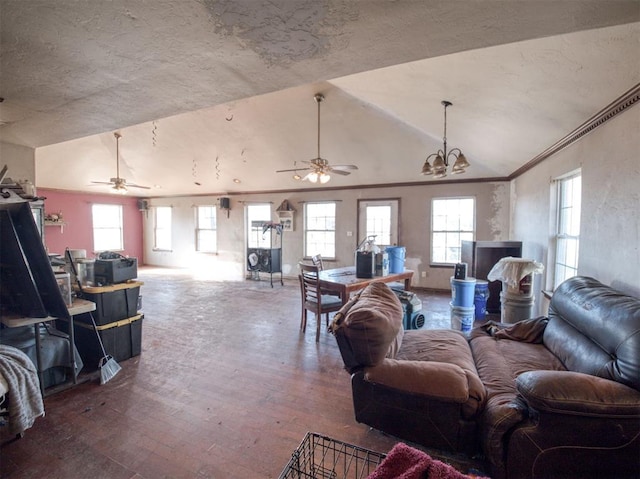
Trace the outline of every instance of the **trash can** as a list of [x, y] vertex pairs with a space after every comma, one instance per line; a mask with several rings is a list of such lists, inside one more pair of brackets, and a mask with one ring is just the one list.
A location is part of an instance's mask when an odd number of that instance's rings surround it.
[[496, 263], [487, 276], [490, 281], [502, 280], [502, 290], [500, 294], [501, 304], [501, 319], [503, 323], [511, 324], [532, 317], [535, 298], [533, 294], [533, 274], [542, 273], [545, 268], [542, 264], [533, 260], [522, 258], [506, 257], [501, 259]]
[[387, 246], [384, 250], [388, 253], [389, 259], [389, 273], [400, 273], [404, 272], [405, 266], [405, 254], [406, 252], [405, 247], [399, 246]]

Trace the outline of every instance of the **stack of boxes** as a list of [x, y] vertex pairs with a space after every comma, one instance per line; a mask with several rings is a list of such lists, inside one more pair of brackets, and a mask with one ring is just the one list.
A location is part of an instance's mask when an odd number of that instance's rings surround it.
[[[118, 362], [139, 355], [141, 351], [142, 321], [144, 316], [139, 310], [140, 288], [142, 282], [132, 281], [101, 287], [84, 288], [84, 298], [97, 304], [93, 314], [96, 325], [106, 351], [110, 355]], [[87, 365], [98, 364], [103, 355], [88, 314], [77, 317], [76, 343], [80, 353]]]
[[[141, 353], [142, 324], [144, 316], [140, 309], [140, 289], [142, 282], [130, 280], [126, 282], [104, 286], [90, 287], [83, 287], [83, 298], [96, 303], [96, 309], [92, 314], [96, 324], [97, 334], [99, 334], [107, 354], [112, 356], [117, 362], [128, 359]], [[100, 361], [104, 356], [91, 320], [89, 313], [74, 316], [75, 343], [87, 370], [96, 370]], [[68, 332], [68, 322], [59, 320], [61, 330]]]

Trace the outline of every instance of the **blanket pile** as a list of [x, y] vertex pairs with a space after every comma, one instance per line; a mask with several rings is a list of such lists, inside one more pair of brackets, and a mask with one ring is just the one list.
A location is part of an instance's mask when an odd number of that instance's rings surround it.
[[367, 479], [469, 479], [474, 476], [466, 475], [458, 471], [450, 465], [432, 458], [428, 454], [402, 443], [397, 443], [392, 449], [379, 466], [369, 475]]
[[32, 426], [36, 418], [45, 415], [43, 400], [36, 368], [28, 356], [18, 349], [9, 345], [0, 344], [0, 374], [5, 378], [9, 388], [7, 394], [9, 406], [9, 433], [13, 435], [20, 434]]

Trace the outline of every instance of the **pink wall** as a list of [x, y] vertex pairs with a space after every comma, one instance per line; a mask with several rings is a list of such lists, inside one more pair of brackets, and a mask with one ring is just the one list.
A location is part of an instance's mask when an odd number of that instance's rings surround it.
[[38, 196], [47, 198], [44, 202], [46, 215], [61, 212], [65, 224], [63, 228], [55, 226], [45, 226], [45, 245], [50, 253], [64, 254], [65, 248], [76, 249], [85, 249], [89, 258], [94, 258], [93, 247], [92, 218], [91, 210], [92, 204], [121, 204], [123, 208], [124, 234], [124, 250], [121, 254], [132, 257], [137, 257], [139, 266], [144, 264], [143, 251], [143, 228], [142, 213], [138, 210], [136, 197], [116, 195], [89, 194], [39, 188], [37, 192]]

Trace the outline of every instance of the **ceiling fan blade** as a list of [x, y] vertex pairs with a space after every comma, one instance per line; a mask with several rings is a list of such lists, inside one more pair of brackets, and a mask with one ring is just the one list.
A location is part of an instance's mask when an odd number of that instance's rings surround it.
[[329, 167], [333, 170], [358, 170], [358, 167], [355, 165], [332, 165]]
[[112, 182], [96, 181], [91, 181], [91, 183], [96, 184], [112, 185], [114, 183]]
[[308, 170], [311, 168], [306, 168], [307, 167], [303, 168], [288, 169], [282, 170], [276, 170], [276, 173], [286, 172], [301, 171]]
[[350, 171], [339, 170], [331, 168], [330, 169], [331, 173], [334, 173], [339, 175], [346, 176], [351, 174]]
[[151, 189], [151, 187], [139, 185], [132, 183], [125, 183], [126, 187], [131, 187], [145, 189]]

